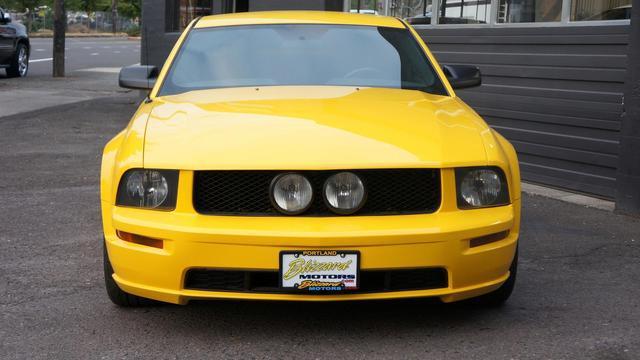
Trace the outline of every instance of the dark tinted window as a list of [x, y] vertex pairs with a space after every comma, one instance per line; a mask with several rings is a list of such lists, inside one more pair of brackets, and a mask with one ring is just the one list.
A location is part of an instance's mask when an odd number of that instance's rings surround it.
[[601, 0], [597, 1], [591, 0], [571, 0], [571, 21], [614, 20], [619, 20], [630, 19], [632, 4], [632, 0]]
[[446, 94], [444, 87], [417, 41], [407, 29], [361, 26], [321, 25], [297, 25], [270, 25], [240, 26], [200, 29], [191, 31], [175, 60], [160, 91], [160, 95], [170, 95], [198, 89], [229, 87], [295, 85], [357, 86], [414, 89], [436, 94]]
[[630, 19], [631, 15], [631, 7], [627, 7], [629, 8], [622, 8], [614, 9], [607, 11], [602, 14], [602, 20], [613, 20]]

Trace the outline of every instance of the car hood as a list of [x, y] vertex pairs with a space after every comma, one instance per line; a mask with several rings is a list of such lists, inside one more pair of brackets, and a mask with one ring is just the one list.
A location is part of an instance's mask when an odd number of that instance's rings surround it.
[[412, 90], [344, 87], [315, 87], [296, 86], [288, 87], [236, 88], [194, 91], [178, 95], [159, 97], [147, 121], [144, 150], [144, 166], [148, 168], [175, 168], [187, 170], [208, 169], [301, 169], [448, 167], [483, 164], [487, 159], [482, 134], [489, 131], [486, 124], [458, 98], [434, 95]]

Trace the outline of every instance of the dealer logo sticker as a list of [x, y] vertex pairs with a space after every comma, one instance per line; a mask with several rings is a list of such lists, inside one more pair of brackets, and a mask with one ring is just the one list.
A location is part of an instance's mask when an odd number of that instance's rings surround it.
[[282, 252], [280, 260], [280, 279], [282, 288], [312, 292], [332, 292], [358, 289], [359, 254], [355, 252], [331, 250], [305, 250], [299, 251]]

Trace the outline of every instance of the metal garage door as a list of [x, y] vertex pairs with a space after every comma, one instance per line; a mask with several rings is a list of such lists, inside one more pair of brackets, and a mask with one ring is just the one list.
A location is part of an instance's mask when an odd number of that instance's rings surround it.
[[519, 152], [523, 179], [609, 198], [614, 198], [621, 111], [629, 25], [613, 26], [584, 26], [529, 28], [435, 28], [418, 30], [440, 62], [450, 64], [474, 64], [479, 66], [483, 75], [483, 87], [458, 92], [460, 96], [472, 106], [488, 123], [511, 141]]

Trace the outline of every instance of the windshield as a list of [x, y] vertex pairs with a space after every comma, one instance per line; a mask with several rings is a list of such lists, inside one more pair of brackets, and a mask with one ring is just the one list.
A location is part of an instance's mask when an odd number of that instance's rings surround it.
[[446, 91], [425, 54], [412, 34], [406, 29], [364, 26], [320, 25], [295, 24], [291, 25], [258, 25], [195, 29], [190, 32], [174, 61], [160, 90], [159, 95], [171, 95], [193, 90], [230, 87], [301, 85], [350, 86], [412, 89], [446, 96]]

